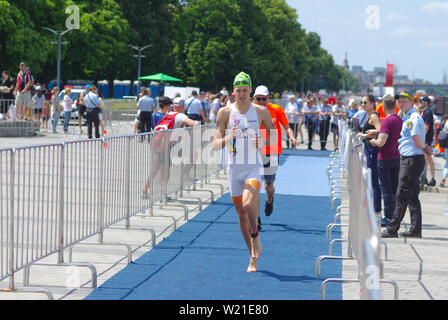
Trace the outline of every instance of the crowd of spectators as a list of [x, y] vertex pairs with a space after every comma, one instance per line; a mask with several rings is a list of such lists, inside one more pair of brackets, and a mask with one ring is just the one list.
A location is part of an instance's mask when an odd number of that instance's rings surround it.
[[46, 84], [40, 82], [35, 79], [29, 67], [22, 61], [19, 66], [19, 72], [15, 78], [6, 70], [2, 71], [2, 80], [0, 83], [0, 120], [12, 120], [33, 121], [38, 122], [40, 131], [43, 132], [49, 132], [48, 124], [51, 120], [51, 128], [53, 133], [58, 133], [57, 129], [58, 123], [62, 124], [63, 132], [67, 135], [69, 125], [72, 118], [73, 106], [76, 103], [78, 110], [78, 124], [81, 134], [85, 133], [82, 129], [82, 118], [87, 119], [88, 135], [92, 139], [92, 129], [95, 125], [95, 137], [98, 138], [104, 134], [103, 116], [102, 113], [104, 106], [101, 93], [95, 86], [87, 85], [82, 93], [75, 100], [71, 95], [72, 93], [70, 88], [65, 88], [61, 96], [58, 86], [49, 91]]

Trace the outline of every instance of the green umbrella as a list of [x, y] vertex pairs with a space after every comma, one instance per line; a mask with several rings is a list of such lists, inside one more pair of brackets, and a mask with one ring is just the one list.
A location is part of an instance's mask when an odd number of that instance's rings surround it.
[[166, 82], [173, 81], [181, 82], [182, 80], [165, 74], [163, 73], [158, 73], [153, 75], [143, 76], [139, 77], [139, 80], [151, 80], [158, 81], [162, 82], [162, 81]]

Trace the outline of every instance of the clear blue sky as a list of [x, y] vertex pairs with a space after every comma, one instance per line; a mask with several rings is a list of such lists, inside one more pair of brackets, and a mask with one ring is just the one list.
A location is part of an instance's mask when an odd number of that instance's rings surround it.
[[365, 70], [371, 71], [375, 66], [386, 67], [387, 62], [392, 63], [398, 67], [399, 74], [431, 81], [435, 83], [441, 83], [444, 69], [448, 69], [448, 1], [407, 0], [286, 0], [289, 6], [295, 9], [299, 17], [298, 21], [307, 32], [315, 31], [321, 36], [323, 48], [333, 55], [336, 63], [341, 65], [347, 51], [350, 68], [354, 65], [362, 65]]

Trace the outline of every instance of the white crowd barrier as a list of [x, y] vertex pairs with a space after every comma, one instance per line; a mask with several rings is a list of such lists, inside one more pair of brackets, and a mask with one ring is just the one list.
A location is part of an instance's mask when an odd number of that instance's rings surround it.
[[[42, 292], [52, 299], [52, 294], [46, 289], [29, 287], [30, 269], [35, 266], [72, 266], [89, 268], [92, 276], [92, 287], [97, 287], [97, 276], [95, 267], [88, 263], [75, 263], [71, 261], [74, 245], [88, 244], [99, 245], [124, 245], [128, 250], [128, 262], [132, 261], [131, 247], [123, 243], [103, 243], [103, 231], [121, 221], [126, 221], [126, 228], [130, 228], [130, 217], [137, 215], [155, 216], [152, 208], [157, 205], [182, 207], [185, 211], [184, 219], [188, 219], [189, 209], [181, 201], [183, 191], [210, 191], [210, 203], [214, 201], [214, 191], [207, 189], [195, 189], [196, 184], [207, 185], [211, 176], [218, 175], [222, 168], [224, 152], [211, 149], [211, 135], [206, 136], [207, 132], [212, 132], [211, 126], [194, 127], [125, 136], [112, 137], [9, 149], [0, 149], [0, 233], [0, 281], [9, 278], [9, 288], [1, 290], [8, 292]], [[24, 272], [23, 287], [16, 289], [14, 275], [23, 268]], [[50, 263], [40, 261], [51, 254], [57, 254], [57, 263]], [[154, 247], [156, 236], [153, 228], [146, 228], [151, 234], [150, 241]], [[92, 243], [80, 242], [98, 234], [98, 242]], [[69, 248], [69, 262], [64, 261], [64, 251]], [[173, 230], [176, 230], [176, 217], [164, 216], [173, 220]], [[177, 143], [176, 136], [181, 136], [187, 139]], [[197, 132], [199, 141], [189, 140]], [[202, 210], [202, 203], [198, 197], [200, 205], [198, 209]], [[223, 185], [215, 183], [220, 186], [223, 195]]]
[[[330, 238], [330, 254], [319, 256], [316, 262], [316, 276], [320, 276], [321, 270], [321, 261], [326, 260], [355, 260], [358, 265], [358, 275], [357, 279], [337, 278], [328, 278], [322, 284], [322, 299], [325, 299], [325, 289], [328, 283], [334, 282], [343, 283], [360, 282], [360, 299], [367, 300], [381, 300], [381, 283], [391, 284], [394, 288], [394, 297], [398, 300], [398, 287], [395, 281], [382, 278], [383, 272], [383, 264], [380, 255], [380, 222], [374, 211], [373, 204], [373, 192], [371, 180], [371, 171], [367, 167], [363, 143], [345, 121], [339, 121], [339, 128], [340, 135], [339, 144], [339, 150], [330, 155], [330, 165], [327, 169], [331, 191], [331, 204], [337, 199], [343, 199], [344, 195], [350, 199], [348, 207], [339, 206], [333, 222], [327, 226], [327, 239]], [[337, 242], [347, 242], [347, 256], [332, 256], [332, 245]], [[331, 239], [331, 231], [333, 227], [348, 227], [348, 239]], [[343, 208], [348, 209], [348, 224], [337, 223], [337, 219], [341, 217]]]

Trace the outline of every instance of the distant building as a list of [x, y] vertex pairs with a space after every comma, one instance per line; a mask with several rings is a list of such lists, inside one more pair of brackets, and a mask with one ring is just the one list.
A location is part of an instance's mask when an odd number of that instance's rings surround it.
[[346, 51], [345, 56], [345, 58], [343, 64], [344, 69], [348, 70], [349, 72], [350, 70], [348, 60], [348, 54]]

